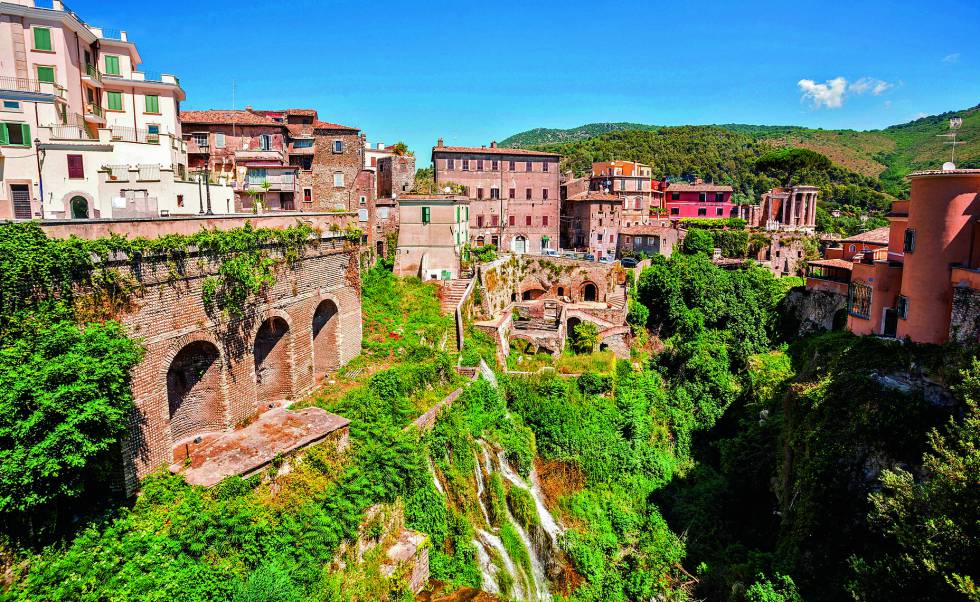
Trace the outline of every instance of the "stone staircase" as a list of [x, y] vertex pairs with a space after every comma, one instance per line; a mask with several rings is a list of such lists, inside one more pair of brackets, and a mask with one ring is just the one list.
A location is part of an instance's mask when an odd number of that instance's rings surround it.
[[440, 301], [441, 311], [444, 315], [454, 313], [457, 306], [465, 294], [471, 280], [465, 279], [454, 279], [456, 280], [440, 281], [442, 292]]
[[616, 291], [607, 296], [607, 303], [613, 308], [619, 310], [623, 310], [627, 307], [626, 288], [619, 286]]

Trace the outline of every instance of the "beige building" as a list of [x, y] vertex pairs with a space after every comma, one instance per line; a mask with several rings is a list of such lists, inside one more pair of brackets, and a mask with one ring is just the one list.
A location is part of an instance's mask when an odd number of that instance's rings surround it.
[[[186, 152], [177, 115], [185, 94], [175, 75], [152, 73], [141, 69], [142, 58], [125, 31], [112, 31], [89, 25], [57, 0], [44, 9], [31, 0], [14, 0], [0, 3], [0, 169], [4, 181], [0, 193], [0, 218], [49, 218], [141, 217], [200, 212], [198, 183], [188, 178]], [[224, 211], [230, 190], [212, 186], [211, 195], [215, 213]]]
[[399, 223], [398, 245], [394, 269], [395, 274], [405, 276], [417, 276], [425, 280], [437, 279], [448, 280], [460, 278], [460, 257], [469, 238], [470, 200], [464, 196], [442, 195], [409, 195], [398, 199]]

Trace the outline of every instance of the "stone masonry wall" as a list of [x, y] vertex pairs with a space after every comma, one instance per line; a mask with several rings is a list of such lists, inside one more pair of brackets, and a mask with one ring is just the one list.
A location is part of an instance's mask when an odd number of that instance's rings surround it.
[[[147, 261], [134, 267], [144, 287], [121, 320], [132, 336], [140, 338], [147, 352], [132, 374], [136, 409], [131, 420], [130, 434], [123, 451], [125, 486], [131, 493], [143, 476], [172, 460], [174, 446], [182, 439], [193, 439], [207, 432], [231, 430], [252, 420], [260, 410], [299, 398], [310, 390], [323, 375], [349, 361], [359, 353], [362, 331], [356, 251], [346, 248], [342, 238], [332, 236], [307, 249], [293, 265], [281, 264], [277, 271], [277, 282], [258, 298], [242, 320], [216, 319], [206, 311], [202, 296], [202, 281], [217, 269], [217, 263], [189, 258], [174, 280], [167, 265]], [[125, 272], [132, 266], [125, 258], [116, 267]]]
[[950, 319], [949, 340], [961, 343], [976, 343], [980, 338], [980, 293], [976, 290], [967, 286], [954, 286]]
[[[313, 204], [315, 210], [331, 209], [343, 209], [356, 212], [358, 201], [355, 195], [355, 181], [362, 167], [364, 142], [356, 130], [337, 130], [316, 128], [314, 132], [314, 157], [312, 167]], [[343, 186], [335, 186], [334, 175], [338, 172], [343, 174]], [[343, 143], [343, 152], [338, 153], [334, 152], [333, 143], [338, 140]]]

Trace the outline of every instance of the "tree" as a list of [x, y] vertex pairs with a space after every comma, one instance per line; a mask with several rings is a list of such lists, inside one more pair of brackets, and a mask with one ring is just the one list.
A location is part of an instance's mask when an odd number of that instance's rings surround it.
[[777, 574], [774, 583], [764, 576], [761, 572], [756, 581], [746, 590], [745, 597], [746, 602], [802, 602], [803, 599], [798, 592], [795, 584], [790, 576]]
[[706, 230], [697, 228], [688, 230], [684, 240], [683, 247], [684, 252], [688, 254], [704, 253], [710, 256], [713, 252], [714, 246], [714, 240], [712, 234]]
[[572, 345], [576, 352], [581, 353], [591, 353], [595, 351], [599, 344], [599, 333], [597, 325], [591, 322], [581, 322], [574, 327], [573, 340]]
[[826, 156], [811, 150], [803, 148], [781, 148], [767, 153], [758, 158], [755, 163], [756, 171], [780, 177], [785, 186], [791, 186], [795, 176], [801, 172], [808, 171], [826, 172], [832, 167], [832, 163]]

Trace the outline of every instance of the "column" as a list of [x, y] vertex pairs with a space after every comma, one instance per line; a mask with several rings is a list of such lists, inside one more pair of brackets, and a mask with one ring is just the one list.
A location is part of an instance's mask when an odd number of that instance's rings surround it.
[[817, 193], [813, 192], [810, 196], [811, 199], [810, 204], [810, 215], [808, 223], [811, 226], [815, 226], [815, 222], [816, 208], [818, 197]]

